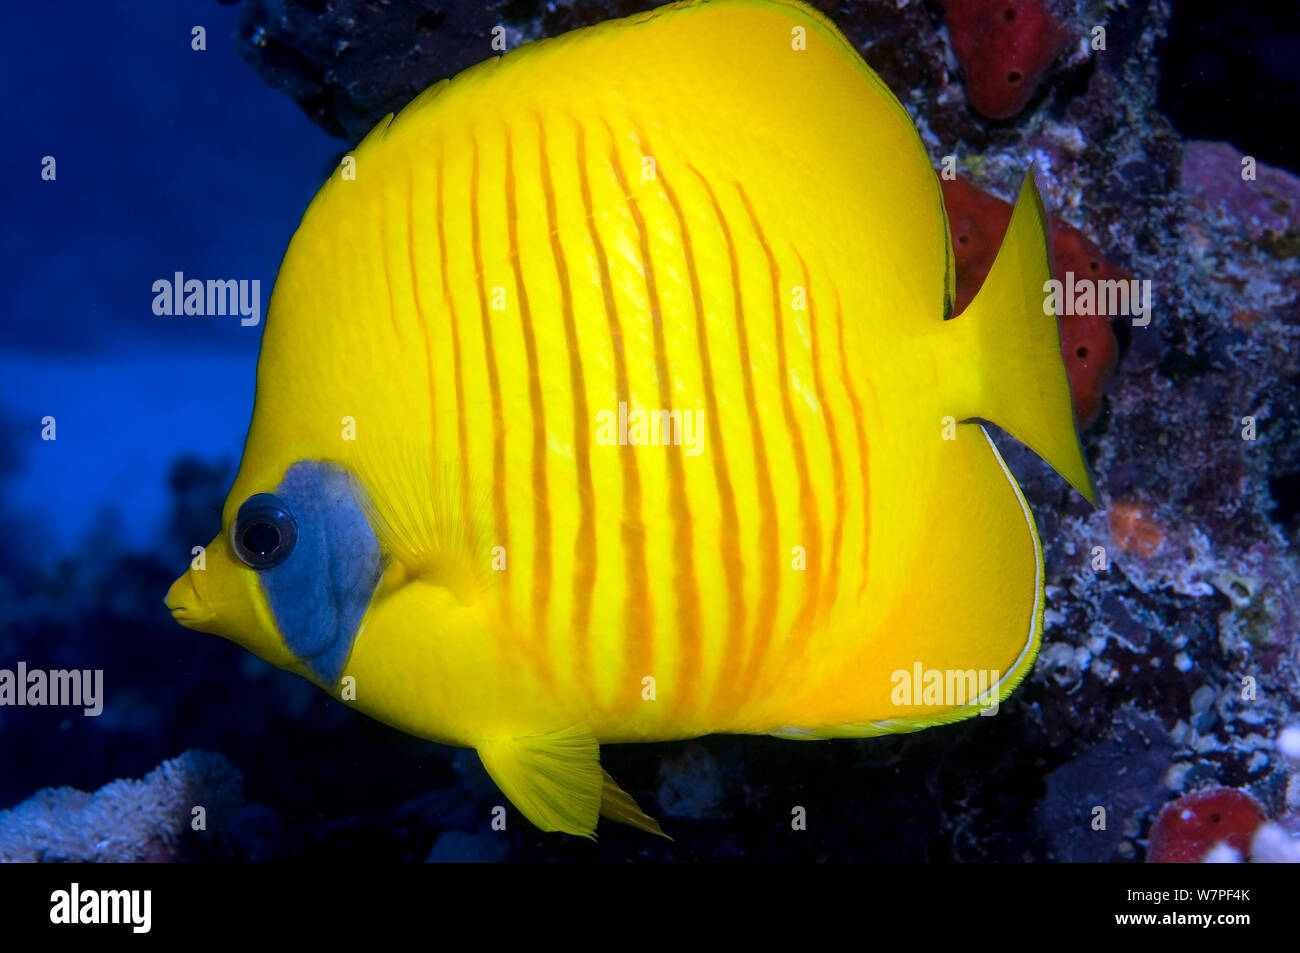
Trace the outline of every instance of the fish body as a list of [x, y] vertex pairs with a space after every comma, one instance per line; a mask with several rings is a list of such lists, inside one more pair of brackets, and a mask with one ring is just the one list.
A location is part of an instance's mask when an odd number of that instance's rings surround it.
[[[545, 829], [590, 835], [598, 813], [658, 831], [598, 765], [598, 745], [736, 732], [808, 738], [881, 734], [964, 718], [1008, 695], [1033, 664], [1043, 620], [1042, 557], [1031, 513], [977, 417], [1003, 425], [1089, 495], [1053, 316], [1043, 314], [1041, 284], [1049, 276], [1043, 210], [1028, 178], [998, 261], [970, 309], [952, 321], [952, 248], [938, 184], [907, 112], [827, 19], [793, 0], [718, 0], [680, 4], [527, 46], [437, 85], [374, 129], [318, 193], [290, 244], [271, 298], [245, 455], [203, 570], [178, 579], [167, 600], [182, 623], [230, 637], [389, 724], [425, 738], [477, 748], [491, 775], [527, 818]], [[987, 672], [989, 681], [959, 701], [899, 692], [898, 672]]]

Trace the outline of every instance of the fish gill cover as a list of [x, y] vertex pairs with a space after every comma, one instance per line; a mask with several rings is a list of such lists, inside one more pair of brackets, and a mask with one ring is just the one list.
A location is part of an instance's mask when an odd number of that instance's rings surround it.
[[[1041, 247], [1056, 284], [1031, 289], [1059, 343], [1026, 372], [1010, 346], [969, 354], [1008, 376], [1039, 372], [1068, 387], [1099, 502], [1095, 508], [1032, 452], [992, 426], [992, 435], [1042, 538], [1038, 659], [1015, 694], [997, 700], [995, 714], [913, 733], [802, 745], [764, 735], [813, 733], [816, 727], [754, 723], [764, 734], [705, 733], [599, 748], [600, 768], [636, 803], [618, 801], [593, 773], [595, 798], [573, 810], [659, 822], [671, 842], [634, 827], [599, 824], [600, 841], [540, 832], [523, 788], [484, 741], [484, 758], [373, 722], [333, 677], [316, 687], [307, 636], [327, 638], [305, 600], [357, 600], [362, 608], [397, 593], [451, 592], [429, 622], [461, 619], [498, 560], [522, 573], [532, 544], [471, 537], [471, 525], [545, 526], [535, 499], [512, 497], [503, 511], [492, 482], [449, 476], [433, 495], [430, 512], [463, 532], [450, 556], [384, 517], [360, 461], [351, 484], [317, 472], [311, 487], [329, 486], [329, 505], [298, 499], [302, 484], [257, 485], [288, 509], [237, 534], [240, 500], [227, 501], [239, 462], [271, 438], [243, 433], [254, 407], [254, 365], [273, 346], [272, 280], [295, 228], [322, 179], [329, 195], [363, 182], [382, 137], [354, 147], [435, 81], [542, 38], [652, 8], [634, 0], [487, 3], [243, 0], [234, 4], [97, 4], [71, 25], [35, 4], [5, 38], [14, 204], [3, 225], [15, 316], [5, 323], [0, 372], [0, 860], [662, 860], [1103, 861], [1296, 859], [1300, 834], [1300, 160], [1269, 117], [1294, 114], [1298, 93], [1296, 15], [1261, 4], [873, 0], [816, 4], [905, 107], [934, 174], [933, 197], [946, 203], [952, 238], [952, 322], [971, 321], [1031, 165], [1051, 228]], [[807, 571], [849, 598], [860, 582], [826, 553], [794, 553], [814, 517], [820, 546], [835, 546], [837, 528], [863, 529], [865, 517], [837, 504], [868, 465], [861, 435], [875, 437], [868, 380], [800, 352], [817, 344], [838, 357], [821, 289], [831, 250], [809, 255], [810, 282], [773, 230], [777, 306], [769, 288], [769, 258], [755, 243], [752, 307], [789, 318], [784, 388], [745, 390], [745, 361], [736, 357], [736, 401], [702, 404], [699, 470], [683, 447], [636, 440], [635, 400], [591, 404], [587, 447], [641, 462], [646, 494], [676, 478], [665, 454], [680, 453], [683, 486], [732, 514], [743, 546], [759, 546], [763, 506], [712, 491], [716, 455], [748, 459], [756, 444], [751, 423], [785, 435], [772, 463], [817, 492], [798, 489], [770, 503], [803, 534], [781, 539], [780, 573]], [[260, 560], [274, 573], [290, 524], [296, 539], [318, 538], [319, 577], [337, 579], [326, 594], [288, 592], [276, 582], [251, 595], [264, 626], [300, 635], [249, 647], [297, 675], [259, 659], [236, 644], [183, 631], [169, 616], [162, 595], [178, 574], [208, 572], [206, 559]], [[666, 121], [639, 132], [664, 146], [662, 165], [684, 218], [713, 215], [710, 190], [728, 225], [699, 225], [696, 244], [711, 253], [654, 269], [669, 326], [699, 301], [733, 321], [726, 242], [749, 241], [751, 218], [726, 177], [700, 184], [669, 160], [686, 135]], [[661, 253], [644, 218], [677, 230], [671, 202], [605, 220], [607, 259], [569, 251], [572, 280], [637, 319], [601, 272]], [[466, 334], [465, 354], [431, 351], [430, 376], [458, 359], [483, 361], [487, 334], [500, 350], [519, 334], [516, 276], [452, 297]], [[522, 363], [499, 381], [523, 409], [553, 392], [528, 389], [531, 366], [564, 370], [578, 350], [564, 332], [519, 347]], [[425, 292], [424, 308], [445, 300], [431, 237], [411, 260], [388, 259], [397, 287]], [[484, 377], [480, 404], [460, 431], [490, 461], [503, 430]], [[735, 604], [751, 622], [765, 610], [761, 591], [696, 587], [702, 619]], [[977, 423], [939, 418], [881, 435], [894, 448], [930, 446]], [[579, 457], [573, 426], [536, 444], [532, 420], [511, 418], [521, 446], [501, 452]], [[882, 366], [911, 358], [898, 314], [847, 317], [872, 324]], [[805, 413], [835, 412], [833, 436], [801, 464], [791, 432]], [[343, 355], [364, 389], [404, 385], [407, 372], [369, 365], [366, 341]], [[558, 161], [555, 217], [585, 222], [575, 163]], [[311, 380], [316, 338], [291, 339], [286, 379]], [[567, 600], [582, 551], [555, 556], [547, 572]], [[975, 542], [946, 576], [991, 579]], [[64, 37], [63, 72], [18, 37]], [[401, 487], [447, 468], [393, 457]], [[926, 482], [929, 499], [948, 500], [966, 485], [961, 474]], [[547, 205], [510, 216], [529, 235], [546, 232]], [[557, 317], [562, 297], [534, 283], [531, 308]], [[330, 651], [351, 651], [367, 631], [328, 629]], [[777, 339], [756, 342], [752, 368], [777, 367]], [[447, 566], [466, 552], [487, 562], [452, 584]], [[924, 703], [926, 659], [898, 671]], [[450, 249], [473, 273], [469, 218]], [[581, 493], [623, 495], [628, 468]], [[637, 679], [631, 708], [669, 703]], [[665, 563], [655, 585], [684, 585], [680, 567]], [[813, 312], [797, 310], [792, 285], [812, 287]], [[449, 138], [443, 162], [462, 162], [467, 139]], [[499, 285], [511, 325], [489, 323]], [[85, 86], [117, 74], [122, 80], [86, 102]], [[327, 408], [339, 442], [349, 440], [347, 415]], [[714, 555], [720, 580], [730, 580], [724, 535]], [[455, 417], [433, 419], [445, 441], [458, 437]], [[617, 505], [592, 538], [621, 530]], [[275, 374], [258, 378], [258, 402], [278, 384]], [[811, 12], [805, 42], [824, 42]], [[771, 685], [795, 696], [817, 684]], [[364, 322], [366, 298], [344, 302]]]

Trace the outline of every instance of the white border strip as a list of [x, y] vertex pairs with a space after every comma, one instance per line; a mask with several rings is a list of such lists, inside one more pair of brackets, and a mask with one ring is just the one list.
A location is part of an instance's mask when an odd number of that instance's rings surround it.
[[980, 424], [980, 429], [1008, 480], [1020, 503], [1030, 531], [1033, 544], [1036, 565], [1035, 600], [1030, 622], [1029, 636], [1023, 649], [1011, 668], [998, 682], [998, 689], [1011, 674], [1017, 670], [1035, 642], [1036, 630], [1043, 590], [1043, 557], [1035, 523], [1021, 489], [1007, 467], [994, 442], [984, 427]]

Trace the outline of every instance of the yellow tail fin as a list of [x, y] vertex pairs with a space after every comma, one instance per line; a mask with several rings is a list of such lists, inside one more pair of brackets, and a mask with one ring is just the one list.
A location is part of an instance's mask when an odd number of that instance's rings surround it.
[[1056, 315], [1044, 311], [1045, 284], [1051, 277], [1047, 219], [1031, 169], [1024, 179], [1004, 240], [982, 288], [961, 315], [946, 323], [953, 327], [953, 345], [966, 352], [957, 359], [976, 362], [972, 391], [961, 398], [960, 415], [990, 420], [1033, 450], [1095, 506], [1096, 495], [1079, 440], [1070, 387], [1062, 355]]

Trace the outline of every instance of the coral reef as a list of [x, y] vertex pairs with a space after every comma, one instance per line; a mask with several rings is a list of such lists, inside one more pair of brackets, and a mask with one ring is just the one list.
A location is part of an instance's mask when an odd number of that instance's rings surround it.
[[381, 117], [398, 109], [429, 85], [523, 42], [654, 6], [648, 2], [581, 2], [553, 4], [515, 0], [489, 0], [476, 4], [424, 2], [379, 4], [360, 0], [244, 0], [240, 15], [239, 38], [241, 54], [268, 84], [289, 94], [312, 120], [331, 134], [355, 143], [361, 139]]
[[[978, 187], [1012, 195], [1032, 158], [1050, 211], [1100, 242], [1123, 272], [1152, 283], [1155, 306], [1150, 326], [1116, 321], [1123, 357], [1107, 404], [1084, 443], [1106, 504], [1095, 512], [1068, 498], [1032, 456], [1009, 443], [1004, 447], [1039, 517], [1048, 563], [1048, 622], [1041, 659], [1024, 694], [1053, 752], [1050, 763], [1088, 761], [1099, 737], [1129, 738], [1129, 771], [1167, 757], [1161, 784], [1147, 786], [1144, 807], [1115, 793], [1108, 803], [1125, 834], [1105, 859], [1141, 859], [1145, 828], [1162, 801], [1185, 790], [1215, 783], [1242, 788], [1262, 802], [1271, 816], [1281, 811], [1291, 771], [1272, 749], [1275, 729], [1293, 719], [1297, 681], [1296, 479], [1300, 442], [1295, 439], [1300, 380], [1294, 370], [1300, 273], [1292, 225], [1300, 191], [1295, 178], [1216, 143], [1181, 143], [1154, 106], [1158, 60], [1152, 54], [1166, 27], [1169, 8], [1160, 1], [1141, 8], [1112, 8], [1104, 18], [1110, 48], [1092, 55], [1086, 84], [1063, 106], [1042, 102], [1020, 118], [1017, 130], [983, 128], [947, 140], [932, 126], [927, 136], [937, 161], [949, 154]], [[1154, 750], [1125, 728], [1137, 713], [1164, 726]], [[1073, 836], [1048, 849], [1048, 857], [1077, 856], [1081, 821], [1075, 819]]]
[[[213, 838], [228, 839], [229, 835], [217, 833], [235, 826], [243, 833], [245, 824], [231, 825], [243, 802], [241, 776], [223, 756], [200, 751], [189, 751], [164, 763], [141, 780], [116, 780], [92, 794], [71, 788], [44, 789], [11, 810], [0, 811], [0, 862], [120, 862], [177, 860], [196, 850], [197, 840], [210, 831]], [[201, 820], [196, 820], [196, 808], [201, 810]], [[204, 831], [195, 831], [195, 825], [201, 823]]]

